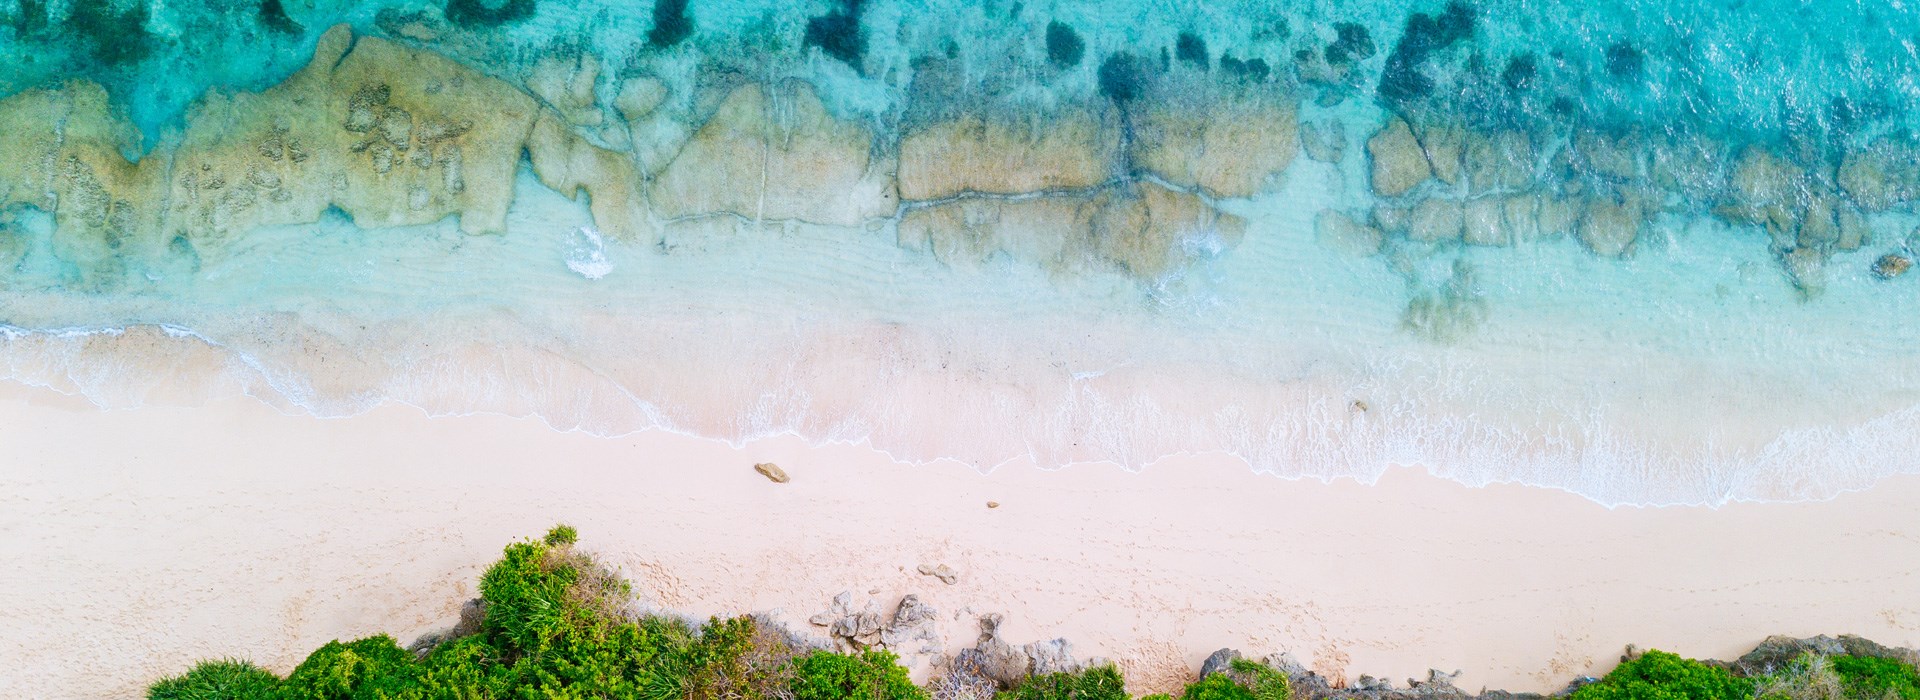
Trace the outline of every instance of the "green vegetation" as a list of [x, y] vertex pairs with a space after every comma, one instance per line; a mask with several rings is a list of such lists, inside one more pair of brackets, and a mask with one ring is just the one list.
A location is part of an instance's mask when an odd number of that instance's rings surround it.
[[1728, 671], [1662, 651], [1651, 650], [1646, 653], [1621, 664], [1600, 681], [1584, 686], [1572, 694], [1571, 700], [1726, 700], [1751, 698], [1754, 694], [1754, 681], [1736, 677]]
[[1186, 688], [1181, 700], [1288, 700], [1291, 696], [1289, 681], [1285, 675], [1270, 667], [1244, 659], [1236, 659], [1231, 663], [1229, 672], [1213, 674]]
[[1117, 668], [1111, 665], [1103, 665], [1075, 673], [1050, 673], [1031, 678], [1012, 691], [1000, 693], [996, 700], [1128, 700], [1123, 677]]
[[[747, 617], [713, 618], [703, 624], [632, 612], [630, 584], [574, 547], [579, 533], [561, 524], [540, 539], [512, 543], [480, 579], [480, 616], [463, 615], [461, 631], [426, 648], [407, 649], [385, 634], [321, 646], [283, 678], [243, 660], [207, 660], [181, 675], [156, 682], [147, 690], [150, 700], [909, 700], [986, 698], [993, 684], [955, 695], [952, 685], [937, 695], [915, 685], [892, 652], [871, 650], [846, 655], [816, 648]], [[1603, 678], [1572, 691], [1568, 700], [1920, 700], [1920, 670], [1891, 657], [1804, 654], [1782, 669], [1752, 677], [1666, 652], [1650, 651], [1626, 661]], [[1281, 670], [1240, 658], [1224, 670], [1190, 684], [1177, 697], [1181, 700], [1314, 700], [1332, 691], [1305, 676], [1301, 689]], [[1035, 675], [994, 696], [994, 700], [1129, 700], [1121, 670], [1104, 664], [1076, 672]], [[1140, 700], [1175, 700], [1161, 693]]]

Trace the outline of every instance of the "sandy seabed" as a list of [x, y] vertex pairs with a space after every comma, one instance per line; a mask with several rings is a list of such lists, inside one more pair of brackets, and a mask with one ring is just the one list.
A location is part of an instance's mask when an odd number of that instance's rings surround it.
[[[1256, 476], [1234, 457], [1167, 457], [1137, 475], [1097, 463], [1049, 471], [1014, 462], [982, 475], [959, 463], [903, 464], [862, 445], [811, 446], [796, 438], [769, 438], [742, 447], [658, 431], [612, 439], [555, 431], [536, 420], [489, 416], [435, 418], [396, 404], [343, 420], [282, 415], [251, 399], [220, 399], [198, 407], [102, 411], [77, 398], [7, 382], [0, 387], [0, 683], [0, 697], [136, 698], [146, 683], [208, 657], [247, 657], [283, 673], [325, 641], [389, 631], [403, 641], [450, 623], [502, 545], [564, 521], [580, 527], [583, 544], [629, 575], [648, 605], [694, 615], [766, 611], [800, 629], [841, 590], [889, 611], [900, 595], [914, 592], [941, 611], [948, 651], [971, 645], [978, 613], [1003, 612], [1009, 642], [1066, 636], [1080, 655], [1117, 659], [1137, 693], [1177, 688], [1211, 650], [1228, 645], [1254, 656], [1285, 650], [1321, 673], [1409, 678], [1431, 667], [1463, 670], [1462, 687], [1544, 691], [1607, 669], [1628, 642], [1699, 656], [1735, 656], [1768, 634], [1858, 633], [1892, 645], [1920, 645], [1920, 478], [1901, 477], [1824, 502], [1608, 510], [1572, 493], [1521, 486], [1468, 487], [1398, 468], [1373, 486]], [[782, 464], [793, 481], [774, 485], [750, 468], [761, 460]], [[948, 564], [961, 574], [952, 586], [918, 573], [920, 564]]]

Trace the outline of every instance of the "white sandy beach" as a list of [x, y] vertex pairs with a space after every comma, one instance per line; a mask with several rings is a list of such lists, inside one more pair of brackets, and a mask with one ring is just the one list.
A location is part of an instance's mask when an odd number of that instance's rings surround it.
[[[1079, 654], [1120, 660], [1136, 693], [1175, 689], [1211, 650], [1228, 645], [1254, 656], [1285, 650], [1324, 674], [1424, 677], [1427, 667], [1464, 670], [1461, 686], [1544, 691], [1607, 669], [1628, 642], [1698, 656], [1734, 656], [1769, 634], [1857, 633], [1893, 645], [1920, 645], [1920, 479], [1904, 477], [1826, 502], [1609, 510], [1569, 493], [1517, 486], [1467, 488], [1403, 468], [1374, 486], [1257, 477], [1231, 457], [1167, 458], [1135, 476], [1095, 463], [1052, 472], [1012, 463], [983, 476], [959, 464], [904, 465], [862, 446], [810, 447], [796, 439], [768, 439], [742, 448], [660, 432], [610, 439], [553, 431], [538, 421], [489, 416], [435, 418], [392, 404], [347, 420], [286, 416], [248, 399], [218, 399], [205, 406], [104, 412], [66, 395], [6, 383], [0, 394], [0, 602], [0, 697], [135, 698], [147, 682], [209, 657], [245, 656], [283, 673], [324, 641], [388, 631], [403, 641], [450, 622], [502, 545], [564, 521], [579, 526], [583, 544], [627, 572], [649, 604], [697, 615], [770, 610], [799, 628], [843, 589], [888, 611], [901, 594], [916, 592], [943, 613], [949, 651], [972, 644], [977, 613], [1004, 612], [1010, 642], [1066, 636]], [[914, 571], [921, 563], [948, 564], [961, 573], [953, 586]], [[793, 482], [774, 485], [750, 469], [759, 460], [780, 463]]]

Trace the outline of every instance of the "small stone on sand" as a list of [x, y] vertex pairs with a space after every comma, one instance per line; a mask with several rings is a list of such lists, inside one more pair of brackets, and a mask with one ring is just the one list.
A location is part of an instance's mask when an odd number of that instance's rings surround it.
[[1000, 506], [999, 502], [995, 501], [987, 501], [986, 506], [990, 509], [994, 509]]
[[935, 565], [927, 564], [923, 564], [918, 567], [918, 571], [924, 575], [934, 576], [946, 584], [951, 585], [957, 582], [958, 577], [958, 573], [950, 567], [944, 564]]
[[786, 483], [790, 481], [788, 474], [774, 463], [759, 463], [753, 466], [756, 471], [775, 483]]

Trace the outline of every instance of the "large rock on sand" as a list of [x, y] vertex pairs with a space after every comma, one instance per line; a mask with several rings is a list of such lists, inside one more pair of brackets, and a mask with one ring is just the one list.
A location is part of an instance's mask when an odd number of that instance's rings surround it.
[[651, 191], [652, 204], [664, 217], [675, 218], [727, 212], [752, 220], [797, 220], [824, 225], [849, 226], [893, 215], [899, 206], [889, 174], [892, 163], [873, 159], [873, 135], [866, 127], [832, 118], [808, 83], [789, 81], [770, 87], [750, 83], [733, 91], [658, 176]]

